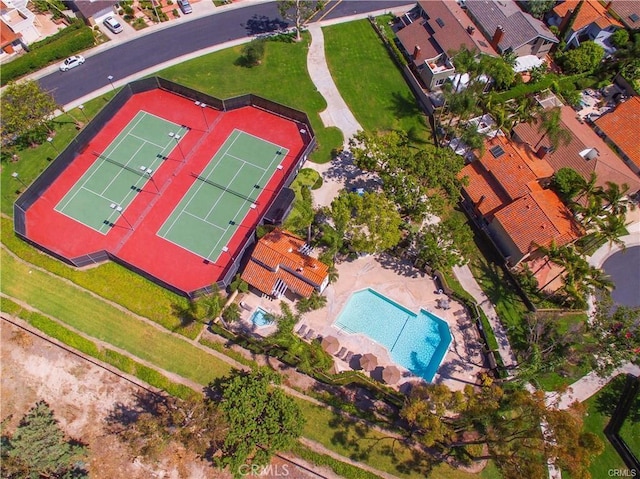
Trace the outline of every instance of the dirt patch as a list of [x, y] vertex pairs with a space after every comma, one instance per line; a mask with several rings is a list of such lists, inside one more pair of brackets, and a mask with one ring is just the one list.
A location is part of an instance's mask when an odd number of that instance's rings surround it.
[[2, 367], [0, 385], [1, 419], [12, 416], [8, 430], [13, 430], [23, 415], [40, 399], [47, 401], [63, 429], [67, 434], [88, 444], [90, 451], [88, 467], [92, 478], [103, 478], [126, 477], [134, 479], [163, 478], [189, 478], [202, 479], [231, 477], [199, 460], [187, 451], [177, 448], [171, 448], [159, 463], [150, 463], [132, 456], [116, 437], [106, 432], [104, 419], [116, 403], [131, 404], [134, 392], [139, 388], [125, 380], [11, 324], [1, 320], [0, 329], [1, 338], [0, 359]]

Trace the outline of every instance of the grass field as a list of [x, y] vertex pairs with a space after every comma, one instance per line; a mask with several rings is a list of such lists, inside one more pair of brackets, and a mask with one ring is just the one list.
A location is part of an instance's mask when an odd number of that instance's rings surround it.
[[127, 314], [86, 292], [82, 291], [58, 278], [40, 271], [18, 261], [3, 248], [0, 253], [2, 265], [0, 290], [10, 296], [20, 300], [49, 315], [97, 339], [110, 343], [158, 366], [204, 385], [213, 379], [227, 374], [230, 369], [229, 365], [191, 345], [186, 341], [151, 326]]
[[238, 61], [242, 54], [242, 47], [231, 48], [197, 58], [161, 71], [157, 75], [220, 98], [227, 98], [249, 93], [253, 93], [283, 104], [307, 112], [317, 137], [318, 150], [310, 156], [312, 160], [321, 163], [331, 160], [331, 150], [340, 146], [343, 140], [341, 132], [335, 128], [324, 128], [318, 113], [326, 108], [326, 101], [317, 91], [309, 76], [307, 69], [306, 57], [310, 40], [308, 33], [300, 43], [290, 43], [283, 41], [267, 41], [265, 51], [265, 55], [260, 65], [250, 68], [241, 66]]
[[67, 279], [105, 298], [121, 305], [139, 315], [150, 319], [168, 329], [179, 333], [191, 338], [195, 338], [201, 325], [192, 323], [184, 327], [175, 311], [185, 310], [188, 300], [155, 284], [130, 270], [113, 262], [108, 262], [96, 267], [82, 270], [75, 269], [41, 252], [14, 236], [12, 221], [6, 218], [0, 218], [0, 232], [3, 244], [15, 254], [24, 260], [41, 267], [59, 276]]
[[361, 125], [368, 130], [383, 130], [400, 129], [409, 133], [413, 141], [430, 141], [430, 132], [426, 120], [404, 78], [368, 20], [360, 20], [323, 28], [327, 61], [333, 78], [342, 96]]

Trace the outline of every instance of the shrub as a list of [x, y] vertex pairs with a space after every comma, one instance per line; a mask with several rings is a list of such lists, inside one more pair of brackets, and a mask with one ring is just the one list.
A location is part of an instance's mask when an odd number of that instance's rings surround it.
[[265, 48], [265, 40], [261, 39], [257, 39], [252, 41], [248, 44], [242, 49], [243, 56], [242, 58], [244, 66], [251, 67], [259, 65], [261, 63], [264, 56]]
[[231, 303], [227, 308], [222, 311], [222, 317], [225, 321], [230, 323], [235, 322], [240, 319], [240, 310], [239, 306], [235, 303]]
[[316, 190], [322, 187], [323, 184], [323, 180], [321, 176], [314, 182], [314, 183], [311, 188], [312, 190]]
[[234, 279], [230, 284], [229, 287], [232, 292], [238, 291], [242, 293], [246, 293], [249, 291], [249, 287], [248, 283], [247, 283], [241, 279], [240, 274], [237, 274]]
[[628, 43], [630, 38], [627, 30], [623, 29], [619, 29], [612, 34], [611, 39], [611, 43], [617, 48], [622, 48]]

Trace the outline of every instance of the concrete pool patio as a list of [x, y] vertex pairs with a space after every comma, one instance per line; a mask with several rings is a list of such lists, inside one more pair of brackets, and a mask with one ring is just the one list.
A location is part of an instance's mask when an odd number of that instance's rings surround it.
[[[437, 309], [437, 301], [447, 297], [438, 293], [435, 282], [410, 264], [385, 255], [365, 257], [337, 264], [339, 279], [327, 287], [324, 293], [327, 298], [327, 307], [304, 314], [296, 330], [303, 325], [314, 332], [313, 337], [335, 336], [339, 341], [341, 346], [354, 353], [354, 359], [371, 352], [377, 357], [379, 366], [396, 365], [404, 373], [397, 386], [412, 382], [421, 382], [422, 378], [415, 376], [393, 361], [386, 348], [362, 334], [347, 334], [332, 325], [353, 293], [367, 288], [371, 288], [415, 313], [423, 309], [431, 312], [448, 323], [453, 340], [432, 382], [445, 384], [454, 390], [462, 390], [465, 385], [477, 383], [478, 373], [486, 370], [483, 364], [482, 344], [475, 326], [462, 305], [451, 299], [449, 310]], [[274, 332], [275, 326], [251, 328], [250, 318], [256, 307], [275, 313], [280, 311], [279, 302], [251, 294], [243, 298], [242, 326], [252, 329], [257, 334], [266, 335]], [[354, 361], [348, 364], [334, 356], [336, 371], [353, 370]]]

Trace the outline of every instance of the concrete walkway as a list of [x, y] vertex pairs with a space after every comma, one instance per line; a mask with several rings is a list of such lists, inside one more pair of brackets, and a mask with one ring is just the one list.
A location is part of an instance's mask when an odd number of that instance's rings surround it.
[[575, 402], [583, 402], [595, 394], [607, 384], [616, 376], [620, 374], [632, 374], [636, 376], [640, 376], [640, 367], [631, 363], [626, 363], [613, 371], [609, 376], [603, 377], [599, 376], [596, 372], [592, 372], [586, 375], [571, 385], [565, 393], [551, 392], [546, 394], [546, 402], [549, 407], [556, 404], [558, 409], [567, 409]]
[[517, 361], [510, 345], [506, 331], [499, 318], [492, 304], [484, 293], [475, 279], [468, 265], [460, 267], [457, 266], [453, 267], [453, 272], [457, 279], [465, 290], [472, 296], [486, 315], [496, 337], [498, 344], [498, 350], [503, 363], [506, 368], [512, 368], [517, 365]]
[[308, 53], [307, 60], [307, 66], [309, 74], [318, 91], [325, 99], [327, 103], [327, 108], [323, 111], [319, 113], [325, 127], [337, 127], [342, 131], [344, 139], [344, 145], [348, 145], [348, 140], [358, 131], [363, 129], [358, 122], [339, 92], [332, 77], [326, 60], [324, 48], [324, 37], [321, 25], [317, 24], [313, 24], [308, 27], [312, 40]]

